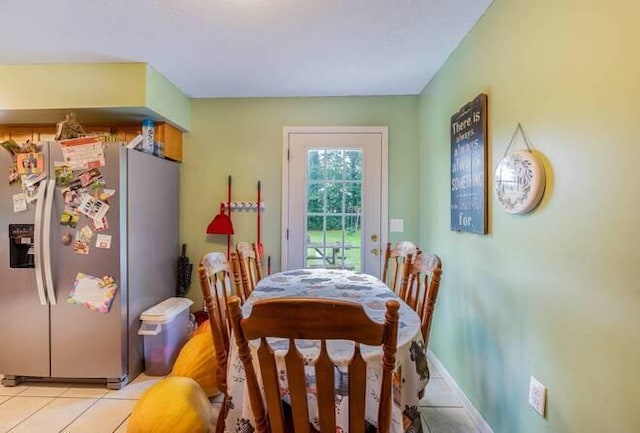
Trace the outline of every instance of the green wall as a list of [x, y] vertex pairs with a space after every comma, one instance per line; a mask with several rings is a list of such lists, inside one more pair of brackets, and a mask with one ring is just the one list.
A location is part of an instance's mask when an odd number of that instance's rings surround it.
[[[208, 251], [226, 251], [226, 237], [219, 235], [206, 236], [205, 232], [207, 225], [218, 212], [219, 203], [226, 200], [226, 178], [230, 173], [233, 177], [233, 201], [255, 201], [257, 193], [256, 181], [261, 179], [263, 198], [266, 208], [262, 216], [262, 241], [265, 245], [265, 255], [271, 255], [273, 272], [279, 270], [280, 262], [283, 126], [389, 126], [389, 218], [401, 217], [405, 219], [405, 232], [392, 234], [391, 240], [416, 239], [418, 235], [418, 187], [415, 176], [406, 173], [418, 173], [418, 129], [417, 122], [418, 96], [379, 97], [200, 99], [193, 100], [191, 110], [191, 130], [185, 134], [184, 159], [181, 170], [181, 238], [188, 246], [188, 253], [194, 263]], [[233, 240], [256, 241], [256, 212], [234, 212], [232, 216], [236, 234]], [[201, 294], [195, 279], [189, 294], [201, 307]]]
[[61, 120], [61, 114], [67, 110], [76, 112], [81, 123], [86, 119], [111, 122], [139, 120], [145, 117], [166, 121], [183, 130], [189, 129], [190, 113], [190, 98], [168, 80], [149, 65], [144, 63], [101, 63], [99, 64], [48, 64], [0, 65], [0, 122], [5, 123], [52, 123]]
[[[419, 105], [420, 147], [420, 246], [442, 255], [444, 271], [430, 346], [496, 433], [549, 432], [640, 432], [640, 255], [639, 145], [640, 129], [638, 102], [640, 95], [640, 4], [637, 0], [604, 2], [593, 0], [496, 0], [421, 94]], [[521, 121], [534, 147], [547, 158], [548, 186], [541, 205], [527, 216], [510, 216], [500, 209], [491, 191], [489, 202], [489, 235], [483, 236], [450, 232], [450, 189], [450, 116], [481, 92], [489, 94], [489, 181], [493, 182], [493, 171], [504, 153], [517, 123]], [[548, 419], [541, 418], [527, 403], [528, 382], [531, 374], [548, 387]]]
[[165, 77], [149, 65], [146, 65], [146, 87], [145, 91], [146, 101], [145, 106], [164, 117], [171, 123], [182, 130], [188, 130], [190, 126], [190, 113], [191, 99]]
[[22, 110], [72, 108], [91, 108], [145, 106], [145, 77], [147, 65], [143, 63], [106, 63], [104, 64], [49, 64], [27, 65], [0, 65], [0, 110]]

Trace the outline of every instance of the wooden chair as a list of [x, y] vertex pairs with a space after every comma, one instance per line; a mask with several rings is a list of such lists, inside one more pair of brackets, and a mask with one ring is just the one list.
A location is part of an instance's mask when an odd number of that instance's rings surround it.
[[411, 307], [417, 312], [421, 319], [421, 328], [426, 348], [428, 344], [431, 323], [439, 287], [442, 270], [442, 266], [440, 258], [434, 254], [419, 253], [415, 260], [408, 255], [408, 259], [409, 265], [405, 267], [399, 296]]
[[236, 250], [239, 260], [242, 282], [245, 298], [249, 296], [254, 289], [257, 282], [261, 280], [263, 276], [261, 265], [261, 260], [255, 243], [241, 242], [236, 243]]
[[410, 254], [415, 258], [419, 250], [416, 244], [410, 241], [402, 241], [397, 243], [392, 247], [392, 243], [387, 243], [384, 257], [383, 270], [381, 279], [390, 289], [398, 294], [401, 286], [404, 270], [404, 265], [407, 261], [407, 255]]
[[[288, 298], [266, 299], [253, 303], [250, 316], [243, 319], [239, 299], [233, 297], [230, 304], [233, 331], [238, 349], [239, 356], [244, 366], [251, 407], [255, 417], [257, 433], [269, 432], [278, 433], [290, 432], [309, 433], [313, 430], [308, 415], [307, 391], [305, 381], [305, 361], [295, 345], [294, 339], [321, 340], [321, 351], [314, 362], [316, 379], [320, 432], [336, 433], [335, 411], [336, 387], [334, 375], [335, 367], [327, 352], [326, 340], [350, 340], [355, 342], [354, 354], [349, 363], [348, 377], [349, 407], [349, 432], [354, 433], [363, 433], [365, 429], [365, 396], [367, 366], [360, 353], [360, 344], [382, 347], [382, 376], [378, 417], [378, 432], [385, 433], [390, 431], [392, 395], [392, 373], [395, 366], [399, 301], [387, 300], [384, 324], [371, 321], [360, 304], [336, 300]], [[288, 426], [284, 416], [274, 351], [267, 342], [267, 337], [289, 338], [289, 348], [285, 361], [291, 405], [292, 426]], [[263, 401], [248, 341], [259, 338], [261, 342], [257, 353], [265, 396]]]
[[236, 294], [241, 300], [241, 302], [243, 305], [249, 295], [249, 293], [246, 293], [244, 287], [242, 280], [242, 276], [241, 269], [240, 260], [237, 252], [234, 251], [230, 253], [230, 258], [231, 270], [234, 286], [236, 289]]
[[216, 376], [218, 387], [225, 397], [216, 425], [216, 433], [222, 433], [225, 427], [224, 423], [227, 407], [227, 372], [230, 338], [230, 319], [227, 302], [229, 293], [229, 264], [224, 253], [213, 252], [205, 255], [201, 260], [198, 267], [199, 278], [206, 309], [208, 313], [211, 331], [214, 344], [217, 366]]

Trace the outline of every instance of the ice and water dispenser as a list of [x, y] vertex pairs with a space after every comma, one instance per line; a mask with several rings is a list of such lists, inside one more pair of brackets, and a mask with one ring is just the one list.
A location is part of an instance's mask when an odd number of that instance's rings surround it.
[[34, 268], [34, 224], [9, 224], [9, 246], [10, 268]]

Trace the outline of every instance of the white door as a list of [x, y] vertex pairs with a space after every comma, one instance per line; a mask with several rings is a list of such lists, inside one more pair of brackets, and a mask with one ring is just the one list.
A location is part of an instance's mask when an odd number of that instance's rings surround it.
[[282, 270], [316, 267], [344, 268], [379, 276], [381, 263], [381, 246], [386, 244], [387, 208], [387, 127], [284, 127], [283, 218]]

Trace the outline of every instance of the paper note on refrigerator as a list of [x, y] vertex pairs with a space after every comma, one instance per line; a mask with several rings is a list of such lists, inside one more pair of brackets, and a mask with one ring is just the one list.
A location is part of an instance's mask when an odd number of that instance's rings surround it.
[[69, 303], [78, 304], [95, 311], [105, 314], [109, 312], [112, 302], [117, 290], [117, 285], [112, 277], [107, 276], [100, 278], [82, 273], [78, 273], [70, 291], [67, 301]]
[[84, 194], [82, 197], [82, 200], [78, 208], [78, 212], [94, 220], [99, 221], [105, 216], [109, 208], [109, 205], [102, 201], [95, 198], [88, 194]]
[[13, 211], [15, 212], [19, 212], [26, 211], [27, 209], [27, 204], [26, 197], [24, 193], [20, 193], [12, 195], [13, 201]]
[[102, 234], [98, 234], [96, 240], [96, 245], [95, 243], [96, 248], [100, 248], [109, 249], [111, 248], [111, 244], [112, 236], [110, 235]]
[[60, 143], [64, 160], [73, 170], [86, 170], [105, 166], [105, 159], [103, 145], [96, 137], [83, 137], [74, 139], [62, 140], [58, 143]]

